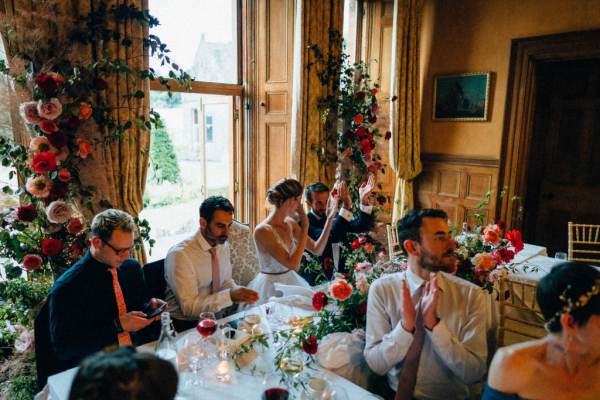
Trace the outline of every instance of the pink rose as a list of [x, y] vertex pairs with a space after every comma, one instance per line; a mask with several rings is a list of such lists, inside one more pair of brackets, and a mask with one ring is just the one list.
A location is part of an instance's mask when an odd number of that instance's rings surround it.
[[41, 122], [42, 118], [39, 116], [37, 108], [37, 102], [33, 101], [31, 101], [20, 104], [19, 109], [21, 117], [29, 124], [37, 125]]
[[483, 239], [485, 243], [487, 243], [495, 245], [499, 245], [500, 243], [501, 235], [501, 231], [497, 224], [489, 224], [484, 230], [483, 235]]
[[355, 272], [361, 272], [365, 273], [371, 270], [372, 269], [372, 265], [370, 262], [364, 261], [366, 262], [360, 262], [355, 265]]
[[493, 256], [489, 253], [479, 253], [474, 256], [471, 260], [476, 269], [480, 271], [490, 271], [496, 267], [497, 263]]
[[48, 177], [44, 175], [40, 175], [38, 176], [33, 176], [28, 179], [26, 183], [26, 189], [29, 193], [35, 197], [40, 198], [45, 198], [49, 196], [52, 185]]
[[40, 101], [37, 106], [37, 110], [40, 117], [50, 120], [53, 120], [60, 116], [62, 112], [62, 105], [57, 98], [51, 98], [49, 102], [44, 103]]
[[359, 291], [361, 295], [367, 295], [370, 286], [365, 275], [363, 274], [359, 274], [356, 280], [356, 287]]

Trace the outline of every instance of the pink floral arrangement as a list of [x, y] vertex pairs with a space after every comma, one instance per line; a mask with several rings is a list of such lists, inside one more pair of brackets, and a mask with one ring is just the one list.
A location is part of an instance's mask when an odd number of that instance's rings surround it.
[[475, 283], [491, 293], [495, 280], [509, 273], [508, 265], [512, 262], [516, 254], [522, 250], [524, 246], [520, 231], [512, 230], [503, 233], [503, 222], [495, 224], [490, 224], [484, 227], [478, 227], [473, 231], [464, 231], [455, 237], [457, 244], [455, 253], [457, 260], [454, 271], [456, 275]]

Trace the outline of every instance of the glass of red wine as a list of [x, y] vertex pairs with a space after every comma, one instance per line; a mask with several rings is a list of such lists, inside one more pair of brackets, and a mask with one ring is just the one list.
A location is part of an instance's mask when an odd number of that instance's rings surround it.
[[273, 387], [275, 388], [270, 388], [264, 391], [262, 395], [262, 400], [288, 400], [289, 396], [289, 393], [286, 389], [278, 387]]
[[208, 338], [213, 335], [216, 331], [218, 325], [213, 312], [202, 312], [199, 317], [199, 321], [197, 326], [197, 330], [203, 338], [202, 341], [205, 355], [208, 355]]

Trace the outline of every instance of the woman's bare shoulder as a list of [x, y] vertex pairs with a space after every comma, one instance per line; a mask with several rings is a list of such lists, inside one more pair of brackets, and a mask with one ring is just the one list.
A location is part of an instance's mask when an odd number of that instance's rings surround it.
[[495, 389], [508, 393], [519, 393], [519, 389], [524, 387], [530, 383], [538, 364], [547, 346], [547, 342], [543, 339], [510, 345], [500, 348], [496, 353], [491, 364], [488, 376], [488, 384]]

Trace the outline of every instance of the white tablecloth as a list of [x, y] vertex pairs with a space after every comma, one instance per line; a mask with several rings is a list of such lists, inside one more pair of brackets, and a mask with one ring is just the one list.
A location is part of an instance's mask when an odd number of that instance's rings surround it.
[[[177, 400], [208, 399], [232, 399], [247, 400], [260, 399], [264, 390], [268, 388], [263, 375], [257, 374], [252, 375], [248, 370], [242, 372], [233, 370], [231, 383], [217, 383], [214, 372], [214, 366], [207, 366], [201, 373], [203, 384], [194, 386], [190, 384], [193, 377], [181, 364], [179, 373], [180, 380]], [[349, 400], [365, 400], [378, 398], [364, 389], [341, 377], [320, 367], [315, 362], [313, 370], [306, 368], [307, 374], [325, 378], [333, 386], [339, 388], [346, 393]], [[55, 400], [67, 400], [71, 384], [77, 371], [77, 367], [52, 376], [48, 380], [48, 399]], [[309, 311], [294, 307], [279, 307], [278, 311], [286, 314], [303, 316], [311, 314]], [[245, 313], [260, 313], [265, 328], [270, 331], [263, 306], [249, 310]], [[193, 330], [178, 335], [178, 347], [186, 336], [196, 334]], [[242, 312], [226, 318], [219, 322], [231, 321], [243, 317]], [[138, 351], [153, 351], [153, 344], [138, 347]], [[269, 352], [273, 351], [272, 346], [264, 351]], [[268, 381], [273, 383], [273, 378]]]

